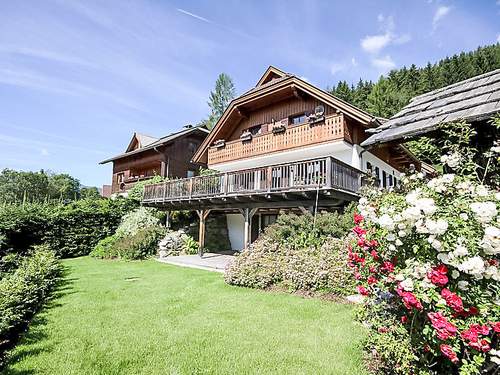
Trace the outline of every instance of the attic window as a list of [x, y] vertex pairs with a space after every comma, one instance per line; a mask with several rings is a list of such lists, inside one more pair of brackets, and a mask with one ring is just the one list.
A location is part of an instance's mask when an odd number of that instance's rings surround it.
[[289, 120], [290, 125], [297, 125], [305, 123], [307, 119], [307, 117], [305, 113], [300, 114], [296, 115], [290, 117]]
[[260, 125], [255, 125], [257, 126], [253, 126], [247, 129], [246, 131], [250, 132], [252, 135], [253, 136], [257, 135], [262, 133], [262, 126]]

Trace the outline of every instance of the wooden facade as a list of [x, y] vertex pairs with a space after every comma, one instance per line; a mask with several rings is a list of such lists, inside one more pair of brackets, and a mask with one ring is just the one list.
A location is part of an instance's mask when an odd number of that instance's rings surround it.
[[[367, 138], [366, 130], [381, 125], [381, 120], [295, 77], [270, 66], [256, 86], [232, 102], [193, 156], [193, 162], [207, 163], [208, 168], [223, 172], [205, 176], [179, 179], [147, 186], [143, 198], [143, 204], [170, 210], [186, 209], [196, 210], [200, 219], [200, 248], [204, 245], [204, 221], [211, 211], [240, 212], [244, 218], [245, 249], [252, 238], [252, 217], [261, 210], [283, 209], [340, 208], [347, 202], [355, 200], [366, 176], [364, 164], [379, 162], [388, 168], [400, 171], [418, 162], [402, 147], [395, 145], [370, 150], [371, 163], [363, 161], [364, 150], [358, 145]], [[272, 160], [285, 160], [277, 163]]]
[[191, 162], [192, 157], [199, 146], [207, 135], [207, 130], [196, 128], [191, 128], [172, 135], [161, 138], [146, 145], [141, 146], [134, 136], [125, 153], [116, 157], [104, 161], [100, 164], [111, 162], [113, 163], [113, 172], [111, 188], [111, 194], [124, 193], [134, 186], [138, 181], [147, 180], [157, 175], [159, 176], [173, 178], [183, 178], [197, 175], [201, 166], [206, 166], [203, 164]]

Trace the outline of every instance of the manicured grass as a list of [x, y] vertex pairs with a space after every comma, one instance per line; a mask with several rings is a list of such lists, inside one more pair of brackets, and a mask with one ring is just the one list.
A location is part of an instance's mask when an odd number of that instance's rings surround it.
[[267, 374], [364, 374], [359, 343], [363, 334], [362, 328], [353, 323], [353, 310], [351, 306], [279, 293], [272, 293], [229, 286], [225, 284], [221, 274], [161, 264], [152, 260], [143, 262], [125, 262], [97, 260], [85, 257], [63, 261], [68, 269], [67, 281], [49, 307], [38, 314], [29, 331], [12, 354], [11, 364], [5, 371], [9, 374]]

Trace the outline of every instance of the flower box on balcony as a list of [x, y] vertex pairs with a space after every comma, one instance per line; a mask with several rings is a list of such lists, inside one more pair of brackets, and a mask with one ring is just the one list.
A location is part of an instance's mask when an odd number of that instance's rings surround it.
[[214, 142], [214, 147], [218, 149], [224, 148], [226, 145], [226, 144], [225, 140], [221, 139], [218, 140]]
[[251, 132], [247, 131], [245, 131], [241, 134], [240, 139], [243, 142], [248, 142], [252, 140], [252, 136]]

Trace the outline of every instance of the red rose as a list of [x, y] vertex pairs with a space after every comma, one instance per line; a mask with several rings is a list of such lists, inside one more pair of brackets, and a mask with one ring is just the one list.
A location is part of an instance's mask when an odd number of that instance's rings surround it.
[[379, 333], [386, 333], [390, 330], [386, 327], [380, 327], [378, 330]]
[[442, 265], [432, 268], [432, 270], [428, 272], [427, 276], [431, 281], [434, 284], [438, 286], [443, 287], [448, 283], [448, 277], [446, 276], [447, 270], [446, 266]]
[[361, 214], [355, 213], [354, 214], [354, 221], [356, 225], [359, 225], [364, 219], [364, 218]]
[[364, 296], [365, 296], [369, 295], [369, 291], [364, 287], [360, 285], [356, 287], [358, 288], [357, 289], [358, 293]]
[[373, 239], [374, 240], [369, 241], [368, 246], [372, 248], [374, 248], [378, 246], [378, 244], [377, 240]]
[[374, 260], [378, 260], [379, 258], [379, 256], [377, 252], [378, 251], [372, 250], [370, 253]]
[[369, 272], [372, 273], [377, 273], [377, 270], [375, 266], [369, 266]]
[[495, 322], [497, 323], [490, 322], [490, 324], [494, 332], [499, 333], [500, 333], [500, 322]]
[[404, 314], [401, 318], [401, 322], [404, 324], [406, 324], [408, 320], [408, 317], [405, 315]]
[[463, 302], [461, 298], [457, 295], [446, 288], [445, 288], [441, 291], [441, 295], [445, 300], [447, 305], [452, 308], [455, 312], [462, 312], [463, 310]]
[[439, 312], [435, 313], [430, 312], [427, 315], [433, 327], [436, 331], [437, 336], [441, 340], [445, 340], [456, 335], [457, 329], [451, 322], [449, 322], [443, 314]]
[[453, 350], [453, 349], [450, 345], [442, 344], [440, 346], [441, 353], [446, 357], [452, 362], [454, 363], [458, 363], [460, 361], [459, 360], [456, 354]]
[[413, 293], [405, 291], [403, 291], [401, 287], [398, 287], [397, 292], [400, 297], [401, 297], [404, 304], [407, 309], [410, 310], [415, 307], [417, 310], [423, 310], [423, 306]]
[[486, 352], [490, 351], [491, 347], [490, 348], [489, 342], [484, 339], [473, 342], [471, 342], [469, 343], [470, 347], [479, 351]]
[[378, 280], [373, 276], [371, 274], [367, 279], [368, 284], [371, 284], [369, 285], [377, 283]]
[[354, 233], [359, 237], [363, 237], [367, 232], [366, 230], [358, 226], [356, 226], [353, 230]]
[[384, 261], [382, 266], [381, 269], [382, 272], [386, 272], [389, 273], [394, 271], [394, 264], [388, 261]]

